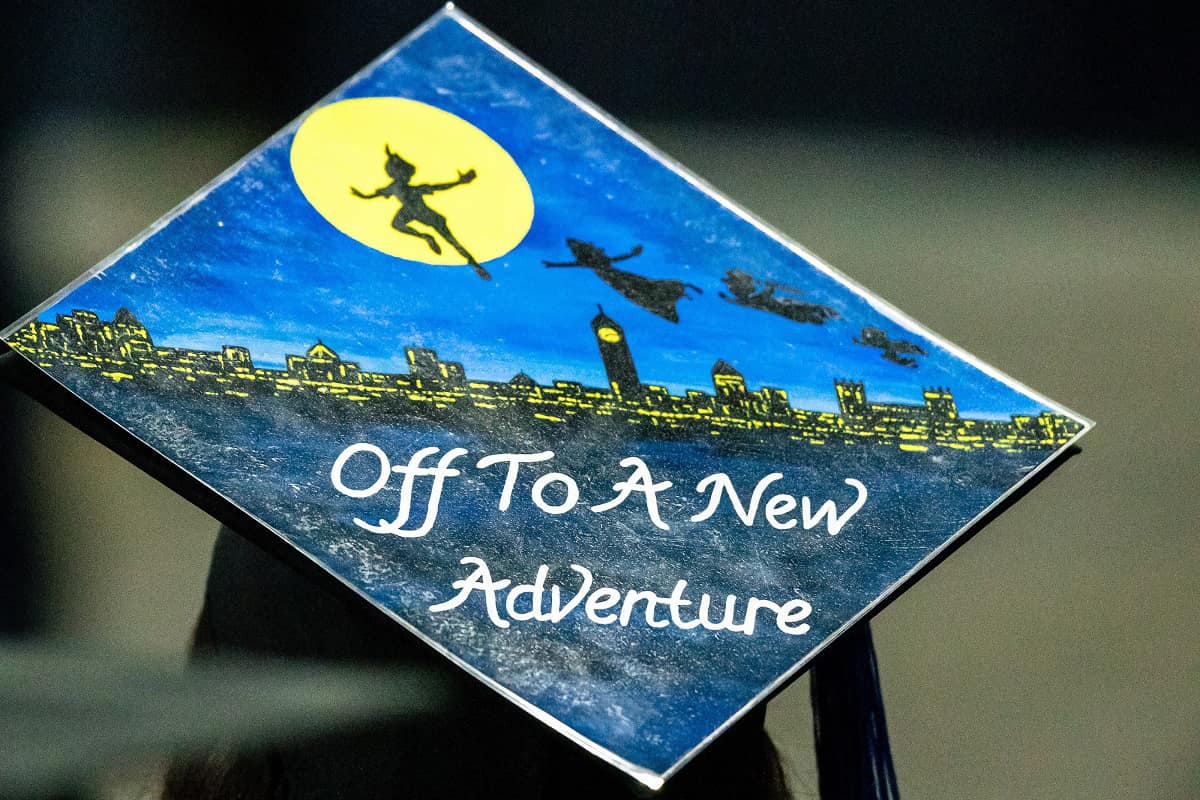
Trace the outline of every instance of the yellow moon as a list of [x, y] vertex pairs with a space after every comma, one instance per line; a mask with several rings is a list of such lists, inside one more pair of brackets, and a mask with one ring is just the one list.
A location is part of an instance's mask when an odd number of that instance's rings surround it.
[[[292, 171], [303, 195], [326, 220], [344, 234], [373, 249], [407, 260], [444, 265], [460, 265], [468, 262], [437, 229], [411, 217], [414, 212], [430, 220], [441, 216], [452, 235], [479, 263], [498, 258], [519, 244], [530, 228], [534, 211], [532, 193], [523, 172], [505, 150], [485, 133], [452, 113], [416, 101], [389, 96], [345, 100], [318, 108], [306, 117], [296, 132], [290, 152]], [[392, 226], [402, 203], [394, 195], [364, 199], [352, 193], [352, 187], [368, 196], [394, 182], [385, 169], [388, 149], [416, 168], [411, 177], [401, 183], [412, 187], [454, 183], [473, 169], [475, 180], [421, 195], [406, 204], [409, 219], [396, 221], [426, 237], [403, 233]], [[440, 254], [431, 249], [429, 238], [442, 250]]]

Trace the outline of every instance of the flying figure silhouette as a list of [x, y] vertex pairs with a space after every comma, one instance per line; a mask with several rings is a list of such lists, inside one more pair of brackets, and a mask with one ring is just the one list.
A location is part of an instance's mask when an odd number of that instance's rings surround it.
[[608, 256], [604, 249], [593, 244], [568, 237], [566, 242], [575, 258], [574, 262], [556, 262], [542, 261], [545, 266], [555, 268], [580, 267], [591, 269], [600, 279], [634, 303], [656, 315], [675, 323], [679, 321], [676, 303], [682, 298], [692, 299], [687, 295], [688, 288], [702, 294], [702, 289], [692, 284], [673, 279], [654, 279], [628, 272], [615, 267], [612, 263], [636, 257], [644, 251], [641, 245], [634, 246], [628, 253], [617, 256]]
[[803, 301], [797, 298], [804, 293], [796, 288], [778, 282], [758, 279], [746, 272], [736, 269], [729, 269], [721, 280], [729, 290], [730, 296], [720, 291], [719, 296], [728, 302], [778, 315], [795, 322], [821, 325], [830, 319], [836, 319], [839, 315], [832, 307]]
[[907, 340], [891, 339], [885, 331], [879, 328], [868, 326], [861, 329], [860, 336], [853, 337], [852, 341], [856, 344], [881, 349], [881, 358], [904, 367], [915, 368], [919, 367], [915, 355], [928, 356], [927, 351], [918, 345]]
[[370, 194], [366, 194], [351, 185], [350, 190], [354, 196], [364, 199], [373, 199], [379, 197], [391, 197], [399, 200], [400, 206], [390, 225], [400, 233], [423, 239], [435, 255], [443, 252], [436, 238], [431, 234], [410, 226], [415, 222], [423, 224], [435, 232], [466, 260], [480, 278], [490, 281], [491, 275], [457, 239], [450, 230], [445, 217], [427, 205], [425, 196], [472, 182], [477, 177], [475, 169], [470, 169], [466, 172], [459, 171], [457, 180], [439, 184], [412, 184], [416, 167], [391, 150], [389, 145], [385, 144], [386, 159], [384, 170], [393, 181]]

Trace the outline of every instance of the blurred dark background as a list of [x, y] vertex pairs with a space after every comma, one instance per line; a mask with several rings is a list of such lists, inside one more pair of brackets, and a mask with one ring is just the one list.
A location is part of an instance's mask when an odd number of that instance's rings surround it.
[[[1032, 736], [1015, 797], [1077, 780], [1082, 796], [1181, 797], [1200, 786], [1196, 731], [1160, 717], [1198, 708], [1200, 649], [1175, 606], [1196, 592], [1195, 414], [1181, 398], [1196, 397], [1197, 224], [1200, 220], [1200, 24], [1198, 14], [1139, 5], [929, 1], [920, 3], [476, 2], [462, 7], [507, 41], [776, 225], [940, 332], [1102, 424], [1080, 457], [1036, 492], [999, 552], [967, 548], [883, 616], [877, 626], [886, 681], [890, 646], [939, 646], [943, 625], [959, 626], [968, 655], [939, 664], [901, 662], [895, 671], [976, 669], [957, 685], [968, 699], [996, 666], [978, 663], [980, 641], [1000, 638], [995, 657], [1007, 661], [1030, 631], [1008, 625], [1012, 584], [1040, 586], [1026, 597], [1028, 617], [1057, 608], [1036, 630], [1048, 643], [1064, 629], [1081, 638], [1025, 650], [1026, 664], [1078, 655], [1100, 604], [1111, 602], [1110, 651], [1052, 669], [1055, 681], [1088, 668], [1102, 676], [1074, 706], [1057, 695], [1034, 716], [980, 722]], [[145, 226], [437, 10], [433, 2], [216, 2], [20, 4], [4, 21], [3, 127], [0, 131], [0, 317], [6, 325]], [[7, 538], [0, 562], [0, 632], [90, 637], [120, 646], [182, 653], [216, 525], [10, 391], [0, 394]], [[1071, 736], [1140, 716], [1155, 753], [1124, 753], [1141, 770], [1118, 779], [1107, 743], [1078, 739], [1098, 755], [1070, 757]], [[944, 719], [901, 722], [939, 743], [941, 780], [955, 780], [954, 726]], [[1129, 671], [1170, 657], [1165, 686], [1153, 702], [1128, 684]], [[929, 751], [924, 738], [907, 743], [897, 730], [901, 782], [922, 780], [906, 755]], [[925, 676], [911, 700], [894, 717], [903, 719], [946, 685]], [[995, 715], [1031, 684], [1010, 676], [1007, 692], [991, 687]], [[967, 607], [982, 580], [992, 587], [995, 612]], [[1082, 713], [1107, 698], [1132, 716]], [[1059, 545], [1047, 554], [1044, 524], [1053, 509]], [[980, 753], [981, 770], [1013, 770]], [[1107, 497], [1109, 512], [1087, 506], [1087, 497]]]
[[[463, 7], [497, 33], [618, 117], [878, 125], [977, 134], [1151, 143], [1193, 148], [1197, 145], [1197, 23], [1195, 12], [1167, 12], [1149, 4], [963, 2], [884, 3], [572, 2], [501, 2], [478, 0]], [[18, 116], [49, 108], [91, 109], [146, 114], [226, 111], [246, 115], [270, 131], [289, 120], [440, 7], [433, 2], [216, 2], [59, 3], [19, 10], [6, 18], [7, 106]]]

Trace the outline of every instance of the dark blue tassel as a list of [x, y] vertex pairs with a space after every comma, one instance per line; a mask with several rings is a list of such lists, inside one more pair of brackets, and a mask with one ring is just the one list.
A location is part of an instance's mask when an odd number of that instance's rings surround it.
[[864, 621], [852, 627], [815, 659], [810, 673], [820, 797], [824, 800], [899, 800], [899, 792], [890, 749], [876, 659], [868, 623]]

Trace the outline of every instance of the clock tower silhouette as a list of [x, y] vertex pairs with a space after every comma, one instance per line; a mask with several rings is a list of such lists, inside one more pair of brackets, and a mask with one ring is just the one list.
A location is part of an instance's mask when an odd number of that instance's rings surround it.
[[602, 306], [597, 305], [599, 312], [593, 319], [591, 324], [610, 385], [614, 393], [623, 397], [636, 397], [641, 395], [642, 388], [633, 359], [626, 340], [623, 328], [604, 312]]

